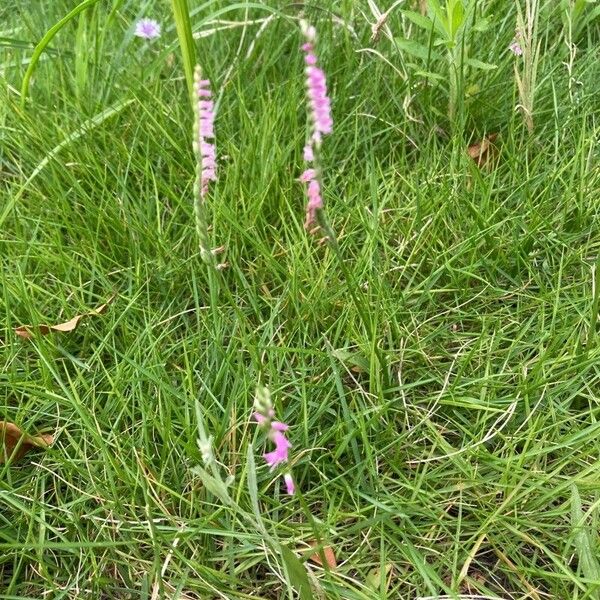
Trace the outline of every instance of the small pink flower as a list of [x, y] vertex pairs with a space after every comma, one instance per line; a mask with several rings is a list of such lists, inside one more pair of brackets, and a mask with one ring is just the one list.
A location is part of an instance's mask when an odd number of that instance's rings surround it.
[[322, 209], [324, 206], [320, 191], [320, 186], [318, 180], [314, 179], [309, 183], [307, 191], [308, 201], [306, 208], [306, 213], [305, 228], [310, 231], [317, 223], [317, 210]]
[[288, 452], [291, 447], [291, 443], [287, 439], [281, 431], [276, 430], [271, 433], [270, 437], [276, 446], [274, 451], [264, 454], [263, 456], [268, 465], [273, 469], [280, 463], [287, 462], [288, 458]]
[[303, 157], [306, 162], [310, 162], [314, 161], [314, 153], [313, 148], [311, 144], [307, 144], [304, 148], [303, 153]]
[[260, 425], [264, 424], [267, 420], [267, 417], [257, 412], [254, 412], [253, 415], [254, 418], [257, 422]]
[[135, 36], [146, 39], [152, 39], [160, 37], [161, 33], [161, 26], [156, 20], [144, 18], [137, 22], [134, 32]]
[[295, 486], [293, 478], [291, 474], [290, 473], [286, 473], [285, 475], [284, 473], [284, 481], [286, 486], [286, 490], [288, 495], [293, 495], [295, 491]]
[[288, 425], [282, 422], [277, 421], [273, 421], [272, 420], [271, 425], [272, 430], [279, 432], [283, 432], [288, 430], [289, 429]]
[[299, 181], [306, 183], [311, 181], [316, 178], [316, 173], [315, 169], [311, 168], [309, 168], [304, 171], [299, 178]]
[[510, 44], [509, 49], [514, 55], [518, 56], [522, 56], [523, 52], [522, 48], [519, 43], [515, 40]]

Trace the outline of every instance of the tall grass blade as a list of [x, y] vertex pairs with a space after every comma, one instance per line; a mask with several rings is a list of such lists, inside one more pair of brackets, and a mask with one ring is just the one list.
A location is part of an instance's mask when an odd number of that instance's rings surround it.
[[21, 105], [24, 106], [29, 90], [29, 86], [31, 78], [36, 67], [40, 57], [54, 36], [66, 25], [80, 13], [95, 4], [99, 0], [85, 0], [76, 7], [49, 29], [35, 48], [29, 65], [23, 79], [21, 90]]
[[193, 37], [189, 9], [187, 0], [172, 0], [172, 8], [179, 40], [185, 75], [191, 102], [193, 102], [193, 94], [194, 72], [196, 61], [196, 56], [195, 45]]
[[585, 578], [592, 581], [598, 582], [598, 585], [594, 585], [589, 597], [598, 600], [600, 599], [600, 564], [593, 548], [595, 544], [592, 540], [588, 530], [585, 526], [585, 516], [582, 508], [580, 495], [576, 485], [572, 485], [571, 492], [571, 523], [575, 536], [574, 543], [577, 553], [580, 567]]

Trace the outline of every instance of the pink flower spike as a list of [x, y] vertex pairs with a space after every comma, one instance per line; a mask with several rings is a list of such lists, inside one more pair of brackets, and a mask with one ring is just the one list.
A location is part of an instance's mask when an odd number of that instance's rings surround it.
[[317, 208], [322, 208], [323, 203], [320, 191], [320, 187], [319, 183], [315, 178], [309, 182], [307, 193], [309, 200], [309, 205], [313, 204], [312, 205]]
[[286, 490], [288, 495], [293, 495], [295, 492], [295, 486], [294, 481], [291, 474], [290, 473], [286, 473], [285, 475], [284, 473], [284, 481], [286, 486]]
[[217, 166], [216, 157], [216, 147], [206, 139], [215, 137], [214, 123], [215, 119], [215, 106], [213, 101], [207, 98], [211, 98], [210, 81], [206, 79], [201, 79], [199, 66], [196, 68], [194, 83], [194, 90], [198, 99], [195, 107], [196, 123], [194, 146], [198, 160], [198, 171], [197, 175], [200, 198], [203, 199], [209, 188], [209, 182], [217, 180], [216, 171]]

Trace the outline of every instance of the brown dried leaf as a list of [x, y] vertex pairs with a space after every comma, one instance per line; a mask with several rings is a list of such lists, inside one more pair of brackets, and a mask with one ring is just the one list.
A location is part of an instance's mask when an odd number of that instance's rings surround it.
[[13, 462], [19, 460], [30, 450], [35, 447], [46, 448], [52, 444], [54, 440], [53, 436], [49, 434], [43, 434], [36, 436], [29, 436], [13, 423], [5, 421], [0, 421], [0, 464], [7, 462], [10, 458]]
[[105, 312], [115, 296], [113, 295], [102, 305], [88, 312], [76, 316], [66, 322], [55, 325], [43, 325], [34, 326], [26, 325], [17, 327], [14, 331], [16, 335], [25, 339], [32, 339], [37, 331], [41, 335], [46, 335], [53, 332], [72, 332], [83, 318], [93, 316], [99, 316]]
[[468, 155], [474, 160], [478, 167], [482, 168], [487, 167], [494, 161], [498, 154], [498, 150], [494, 143], [498, 136], [498, 133], [492, 133], [487, 136], [480, 142], [470, 145], [467, 150]]
[[[323, 546], [320, 551], [318, 550], [309, 556], [309, 560], [320, 566], [323, 566], [321, 555], [321, 552], [325, 560], [327, 567], [331, 570], [335, 570], [337, 567], [337, 563], [335, 555], [332, 548], [329, 546]], [[310, 545], [316, 548], [320, 545], [314, 540], [309, 542]]]

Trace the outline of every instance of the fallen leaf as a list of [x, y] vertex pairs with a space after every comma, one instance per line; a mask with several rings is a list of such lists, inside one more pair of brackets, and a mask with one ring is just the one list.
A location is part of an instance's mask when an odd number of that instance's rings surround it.
[[53, 436], [49, 434], [43, 434], [36, 436], [29, 436], [13, 423], [5, 421], [0, 421], [0, 464], [7, 462], [10, 458], [14, 461], [20, 460], [28, 451], [35, 447], [46, 448], [52, 444], [54, 440]]
[[[325, 558], [325, 563], [330, 570], [335, 570], [337, 567], [337, 563], [335, 555], [332, 548], [329, 546], [324, 546], [319, 550], [318, 550], [309, 556], [309, 560], [320, 566], [323, 566], [321, 555]], [[309, 542], [310, 545], [315, 548], [319, 548], [319, 544], [314, 540]]]
[[487, 136], [480, 142], [470, 145], [467, 150], [468, 155], [474, 160], [478, 167], [482, 168], [485, 167], [489, 167], [490, 165], [497, 156], [498, 150], [494, 143], [498, 136], [498, 133], [492, 133]]
[[36, 326], [26, 325], [15, 328], [15, 334], [25, 339], [31, 339], [35, 336], [35, 332], [39, 332], [42, 336], [54, 332], [70, 332], [74, 330], [82, 319], [91, 316], [98, 316], [104, 313], [115, 296], [113, 295], [102, 305], [86, 313], [81, 314], [74, 317], [68, 321], [55, 325], [40, 325]]

